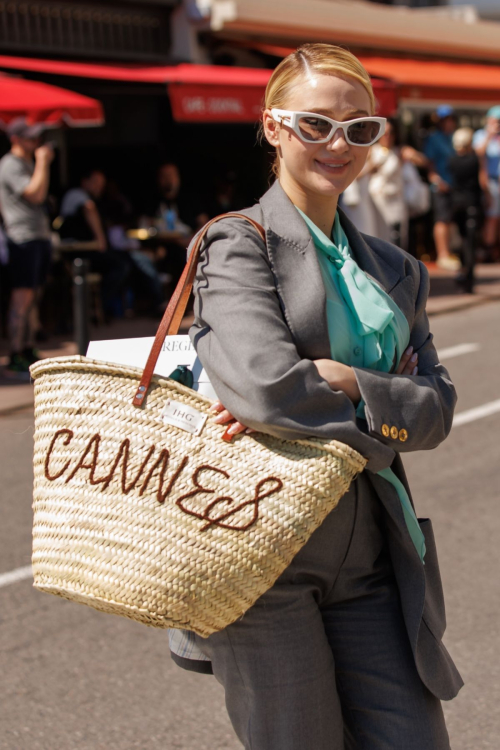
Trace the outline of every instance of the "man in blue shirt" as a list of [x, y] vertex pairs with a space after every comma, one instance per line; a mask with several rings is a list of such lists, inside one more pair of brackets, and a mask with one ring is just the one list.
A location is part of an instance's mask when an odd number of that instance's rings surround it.
[[474, 136], [473, 146], [478, 156], [485, 166], [487, 176], [490, 199], [490, 203], [486, 211], [486, 218], [483, 233], [483, 240], [487, 251], [491, 256], [499, 240], [500, 218], [500, 185], [499, 181], [500, 171], [500, 105], [492, 107], [487, 113], [485, 128], [477, 131]]
[[438, 122], [436, 130], [429, 135], [424, 145], [424, 152], [430, 163], [429, 177], [433, 194], [434, 228], [433, 232], [437, 255], [437, 263], [440, 267], [450, 270], [458, 270], [461, 262], [454, 256], [450, 254], [450, 230], [453, 214], [450, 189], [451, 177], [448, 166], [449, 158], [455, 154], [452, 141], [452, 137], [456, 127], [456, 119], [453, 109], [447, 105], [441, 105], [436, 112]]

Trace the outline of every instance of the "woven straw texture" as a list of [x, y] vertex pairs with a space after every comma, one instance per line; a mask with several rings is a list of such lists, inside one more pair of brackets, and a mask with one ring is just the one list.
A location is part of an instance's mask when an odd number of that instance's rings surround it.
[[142, 371], [75, 356], [40, 361], [30, 369], [35, 381], [35, 454], [33, 558], [34, 584], [38, 589], [158, 627], [187, 628], [205, 637], [238, 619], [276, 580], [348, 488], [354, 476], [364, 468], [365, 459], [349, 447], [339, 442], [285, 441], [262, 435], [246, 435], [227, 443], [220, 439], [225, 429], [208, 417], [200, 437], [163, 422], [162, 412], [169, 399], [207, 414], [212, 401], [175, 382], [155, 376], [142, 409], [130, 405]]

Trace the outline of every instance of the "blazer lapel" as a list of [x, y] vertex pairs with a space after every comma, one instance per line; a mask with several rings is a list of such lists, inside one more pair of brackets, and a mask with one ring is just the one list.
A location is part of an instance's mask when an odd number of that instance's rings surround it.
[[354, 258], [362, 270], [370, 277], [379, 283], [388, 294], [401, 280], [401, 275], [393, 268], [379, 255], [371, 248], [357, 229], [347, 217], [340, 207], [338, 209], [341, 224], [349, 241], [352, 254]]
[[398, 270], [385, 259], [382, 253], [383, 249], [391, 247], [376, 238], [364, 238], [339, 207], [340, 221], [348, 239], [353, 256], [362, 270], [371, 278], [380, 284], [385, 291], [396, 303], [407, 319], [410, 330], [413, 324], [415, 312], [415, 300], [417, 291], [414, 287], [413, 278], [407, 274], [405, 267], [406, 259], [403, 253], [399, 254], [391, 253], [391, 261], [397, 264]]
[[284, 315], [300, 355], [305, 358], [314, 359], [327, 358], [331, 357], [326, 312], [326, 297], [324, 285], [313, 241], [307, 226], [277, 180], [260, 200], [266, 232], [268, 253]]

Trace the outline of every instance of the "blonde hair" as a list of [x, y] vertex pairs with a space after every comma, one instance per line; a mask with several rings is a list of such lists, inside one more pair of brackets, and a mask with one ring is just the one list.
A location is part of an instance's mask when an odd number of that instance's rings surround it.
[[[265, 91], [264, 109], [286, 109], [287, 98], [298, 78], [303, 76], [312, 77], [313, 73], [317, 73], [341, 77], [353, 78], [362, 84], [369, 96], [371, 110], [370, 114], [374, 114], [376, 107], [375, 99], [370, 78], [367, 72], [358, 59], [350, 52], [340, 47], [323, 43], [309, 43], [301, 46], [281, 61], [272, 74]], [[275, 176], [279, 177], [279, 158], [276, 154], [272, 169]], [[263, 126], [261, 121], [260, 132], [260, 138], [264, 137]]]
[[467, 127], [457, 128], [452, 137], [453, 146], [457, 151], [468, 147], [472, 145], [474, 132], [471, 128]]

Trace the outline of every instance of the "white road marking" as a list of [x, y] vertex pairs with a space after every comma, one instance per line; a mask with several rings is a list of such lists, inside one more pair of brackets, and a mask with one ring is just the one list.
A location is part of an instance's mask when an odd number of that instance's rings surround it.
[[459, 356], [477, 351], [481, 348], [480, 344], [474, 343], [465, 343], [438, 350], [439, 360], [454, 358], [453, 357]]
[[25, 579], [32, 577], [32, 565], [22, 567], [18, 568], [6, 573], [0, 574], [0, 588]]
[[470, 409], [456, 415], [453, 421], [453, 427], [465, 424], [491, 415], [500, 411], [500, 399], [487, 403], [481, 406]]

